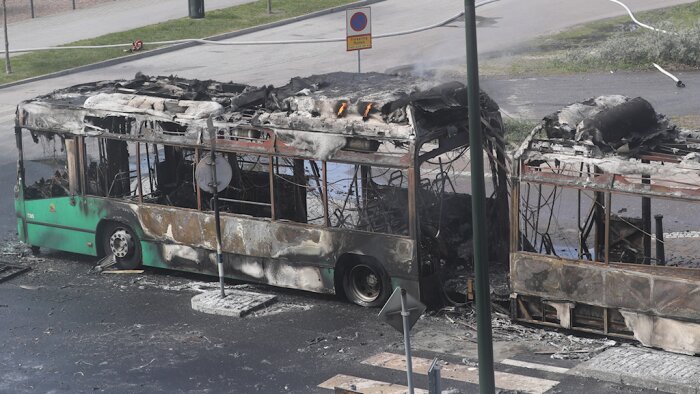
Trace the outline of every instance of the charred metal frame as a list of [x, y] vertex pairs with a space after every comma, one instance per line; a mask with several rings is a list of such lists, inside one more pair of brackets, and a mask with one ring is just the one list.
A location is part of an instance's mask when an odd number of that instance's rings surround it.
[[[158, 146], [190, 149], [198, 162], [210, 148], [205, 119], [211, 116], [217, 133], [217, 151], [234, 155], [253, 155], [266, 157], [269, 180], [270, 218], [259, 218], [224, 212], [225, 250], [231, 255], [225, 260], [226, 272], [237, 278], [320, 292], [334, 292], [333, 271], [346, 254], [374, 258], [384, 266], [394, 286], [400, 285], [418, 296], [421, 275], [420, 232], [417, 193], [420, 186], [420, 165], [431, 159], [468, 146], [460, 84], [446, 84], [426, 99], [421, 91], [414, 97], [402, 92], [341, 100], [321, 95], [299, 96], [294, 85], [275, 91], [232, 84], [225, 86], [221, 97], [213, 96], [212, 85], [218, 89], [225, 84], [177, 79], [147, 78], [130, 81], [111, 81], [75, 87], [22, 103], [18, 106], [16, 134], [20, 153], [18, 181], [18, 217], [22, 240], [28, 240], [23, 175], [22, 130], [52, 138], [73, 138], [77, 143], [77, 164], [79, 168], [79, 192], [69, 196], [72, 208], [93, 219], [97, 226], [86, 224], [72, 230], [91, 234], [76, 253], [99, 254], [100, 223], [106, 220], [119, 221], [133, 228], [141, 240], [145, 264], [215, 273], [211, 252], [214, 248], [211, 242], [203, 192], [195, 186], [196, 209], [177, 208], [149, 203], [144, 197], [144, 181], [149, 182], [151, 194], [155, 189], [151, 169], [159, 166]], [[366, 204], [371, 166], [395, 169], [407, 175], [407, 234], [401, 235], [332, 228], [329, 206], [328, 166], [332, 163], [350, 164], [360, 169], [356, 187], [360, 187]], [[129, 199], [100, 198], [88, 194], [86, 137], [102, 141], [120, 141], [135, 146], [137, 186]], [[296, 163], [300, 160], [321, 161], [320, 197], [322, 202], [323, 224], [319, 226], [285, 220], [277, 201], [276, 178], [281, 157]], [[486, 149], [492, 165], [496, 200], [506, 209], [497, 210], [507, 235], [507, 203], [506, 172], [508, 166], [499, 109], [486, 95], [487, 105], [482, 111], [482, 123]], [[365, 92], [379, 80], [390, 86], [404, 82], [397, 77], [363, 73]], [[433, 127], [420, 116], [443, 119], [446, 114], [452, 123], [439, 123]], [[149, 176], [145, 179], [141, 161], [142, 150], [144, 144]], [[46, 247], [64, 246], [55, 240], [47, 240]], [[417, 115], [414, 108], [421, 99], [423, 115]], [[222, 110], [219, 100], [232, 108], [240, 104], [237, 110]], [[194, 99], [205, 92], [216, 99]], [[179, 98], [173, 92], [183, 88], [189, 90]], [[291, 278], [283, 272], [299, 272], [299, 278]], [[506, 244], [496, 248], [508, 253]], [[279, 108], [284, 98], [288, 107]], [[306, 89], [318, 89], [324, 82]], [[428, 142], [434, 145], [421, 152]], [[311, 100], [315, 109], [307, 111]], [[298, 105], [299, 111], [289, 110]]]
[[[700, 353], [700, 269], [662, 266], [663, 257], [658, 265], [651, 265], [650, 224], [651, 213], [649, 198], [655, 198], [693, 203], [700, 202], [700, 189], [693, 185], [673, 180], [674, 176], [700, 175], [700, 164], [678, 155], [646, 151], [633, 158], [601, 153], [591, 144], [556, 139], [540, 140], [535, 138], [537, 128], [516, 153], [512, 176], [510, 229], [511, 315], [516, 321], [626, 338], [634, 338], [646, 345], [689, 354]], [[554, 252], [537, 250], [526, 234], [527, 220], [521, 204], [530, 198], [527, 192], [533, 184], [539, 191], [538, 198], [542, 197], [542, 185], [561, 191], [569, 190], [577, 192], [578, 218], [578, 233], [577, 257], [558, 257]], [[643, 252], [642, 264], [623, 263], [612, 258], [611, 251], [613, 232], [612, 193], [619, 195], [641, 197], [642, 209], [641, 227], [646, 233], [640, 248]], [[588, 227], [581, 224], [581, 194], [584, 190], [595, 195], [589, 216], [592, 221]], [[595, 221], [594, 257], [585, 258], [584, 243]], [[692, 136], [685, 141], [685, 152], [694, 151], [698, 140]], [[536, 216], [540, 216], [540, 205], [538, 201]], [[668, 148], [660, 143], [656, 150]], [[536, 233], [539, 228], [536, 223], [533, 228]]]

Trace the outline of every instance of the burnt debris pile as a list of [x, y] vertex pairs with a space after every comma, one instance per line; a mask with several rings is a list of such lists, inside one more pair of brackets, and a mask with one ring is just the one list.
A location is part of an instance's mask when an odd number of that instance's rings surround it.
[[[594, 146], [600, 156], [614, 154], [626, 157], [635, 157], [653, 152], [665, 154], [680, 155], [692, 151], [700, 134], [693, 132], [679, 129], [668, 120], [665, 115], [657, 113], [649, 102], [641, 97], [631, 98], [619, 95], [608, 95], [589, 99], [566, 107], [545, 117], [535, 131], [544, 131], [549, 139], [568, 141]], [[684, 149], [679, 149], [681, 145], [685, 145]]]

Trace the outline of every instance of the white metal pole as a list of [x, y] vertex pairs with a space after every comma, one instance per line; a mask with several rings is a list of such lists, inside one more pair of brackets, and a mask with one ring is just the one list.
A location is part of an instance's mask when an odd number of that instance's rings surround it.
[[406, 290], [401, 288], [401, 314], [403, 322], [404, 341], [405, 349], [406, 360], [407, 370], [407, 374], [408, 394], [414, 394], [413, 382], [412, 377], [412, 358], [410, 340], [410, 334], [409, 319], [410, 313], [406, 307]]

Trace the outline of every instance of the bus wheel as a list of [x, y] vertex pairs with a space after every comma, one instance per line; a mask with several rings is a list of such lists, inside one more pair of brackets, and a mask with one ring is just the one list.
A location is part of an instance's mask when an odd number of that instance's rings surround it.
[[140, 243], [133, 231], [128, 226], [118, 223], [108, 223], [102, 234], [102, 243], [105, 254], [110, 254], [114, 255], [118, 267], [125, 269], [133, 269], [138, 268], [141, 264], [141, 250]]
[[34, 245], [30, 246], [31, 254], [34, 256], [39, 256], [41, 252], [40, 251], [40, 247], [38, 246], [32, 246]]
[[382, 306], [389, 297], [391, 289], [389, 278], [381, 266], [370, 261], [366, 261], [354, 265], [350, 268], [346, 270], [343, 280], [343, 288], [346, 296], [349, 300], [358, 305], [368, 307], [375, 307]]

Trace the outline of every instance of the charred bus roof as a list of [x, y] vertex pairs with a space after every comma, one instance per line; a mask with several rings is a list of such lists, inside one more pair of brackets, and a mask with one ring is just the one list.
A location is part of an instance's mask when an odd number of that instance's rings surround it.
[[[573, 187], [660, 197], [700, 200], [700, 192], [697, 188], [697, 178], [700, 173], [700, 132], [681, 129], [672, 124], [664, 115], [657, 113], [647, 101], [639, 97], [635, 98], [613, 95], [594, 98], [570, 105], [548, 116], [537, 126], [514, 154], [514, 158], [522, 163], [520, 178], [524, 181], [533, 181]], [[579, 165], [594, 167], [599, 171], [599, 176], [591, 177], [582, 175]], [[643, 176], [651, 176], [654, 180], [653, 185], [645, 185], [638, 181]], [[560, 171], [544, 170], [545, 163], [553, 163]]]
[[[338, 150], [373, 151], [383, 142], [408, 144], [467, 133], [467, 95], [465, 86], [458, 82], [436, 84], [417, 78], [376, 73], [357, 74], [349, 73], [333, 73], [293, 79], [287, 85], [277, 88], [270, 86], [257, 87], [241, 84], [194, 80], [175, 77], [150, 77], [138, 73], [134, 79], [87, 83], [63, 89], [19, 103], [16, 126], [39, 132], [73, 135], [103, 136], [127, 139], [133, 137], [148, 141], [198, 146], [204, 144], [208, 138], [206, 120], [211, 116], [221, 139], [259, 143], [273, 139], [286, 143], [294, 155], [330, 159]], [[482, 111], [498, 112], [498, 105], [482, 94]], [[130, 123], [115, 135], [113, 124], [115, 120]]]

